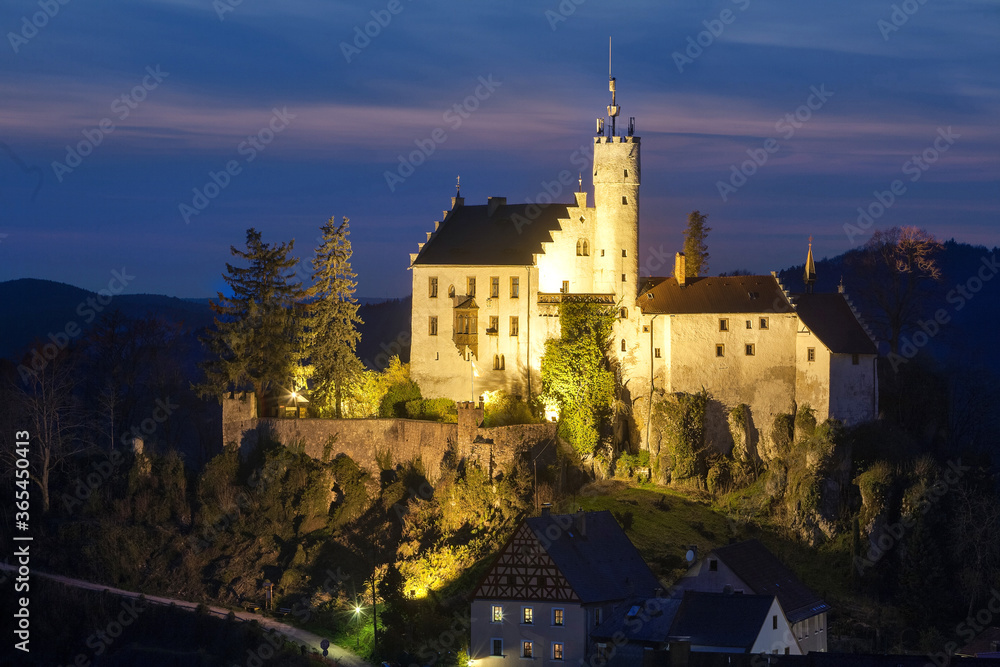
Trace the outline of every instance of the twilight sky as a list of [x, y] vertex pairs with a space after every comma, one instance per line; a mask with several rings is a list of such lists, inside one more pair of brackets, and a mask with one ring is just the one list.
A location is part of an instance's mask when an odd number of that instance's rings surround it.
[[994, 246], [1000, 237], [1000, 5], [993, 0], [801, 1], [727, 0], [695, 2], [569, 0], [450, 2], [439, 0], [285, 0], [149, 0], [137, 2], [7, 0], [0, 13], [0, 280], [36, 276], [97, 291], [125, 266], [129, 292], [210, 297], [219, 287], [231, 245], [243, 246], [247, 227], [262, 229], [266, 242], [295, 238], [298, 257], [311, 257], [320, 226], [331, 216], [350, 216], [359, 296], [402, 296], [410, 292], [409, 255], [449, 205], [458, 174], [469, 205], [498, 194], [513, 202], [535, 201], [568, 170], [574, 183], [555, 199], [570, 202], [581, 160], [607, 99], [607, 39], [614, 36], [614, 70], [623, 117], [635, 116], [642, 147], [640, 266], [657, 276], [670, 274], [656, 259], [679, 250], [685, 217], [693, 208], [709, 214], [710, 272], [742, 268], [761, 273], [803, 261], [810, 233], [819, 257], [836, 255], [867, 239], [857, 208], [875, 213], [867, 227], [918, 224], [940, 237]]

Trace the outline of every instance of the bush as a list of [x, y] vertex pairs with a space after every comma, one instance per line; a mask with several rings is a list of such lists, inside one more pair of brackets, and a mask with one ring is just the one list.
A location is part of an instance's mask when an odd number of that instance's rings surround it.
[[457, 406], [453, 400], [445, 398], [435, 399], [418, 399], [407, 401], [405, 405], [405, 414], [407, 418], [428, 420], [449, 423], [457, 423]]
[[407, 417], [406, 402], [422, 399], [418, 384], [409, 379], [405, 379], [389, 386], [380, 403], [379, 412], [379, 417]]
[[502, 390], [484, 392], [484, 426], [488, 427], [509, 425], [538, 423], [540, 420], [536, 415], [529, 404], [517, 398]]

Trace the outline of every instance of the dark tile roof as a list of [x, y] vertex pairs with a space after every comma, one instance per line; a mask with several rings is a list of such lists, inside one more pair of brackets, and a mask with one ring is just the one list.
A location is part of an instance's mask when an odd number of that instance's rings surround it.
[[986, 629], [970, 643], [956, 651], [957, 655], [973, 657], [981, 656], [988, 657], [1000, 657], [1000, 651], [994, 647], [994, 642], [1000, 642], [1000, 627], [993, 626]]
[[621, 600], [630, 597], [652, 597], [660, 585], [656, 578], [610, 512], [606, 510], [567, 515], [553, 515], [528, 518], [526, 522], [582, 602], [587, 603]]
[[784, 564], [756, 539], [752, 539], [742, 542], [717, 548], [712, 552], [731, 569], [756, 595], [773, 595], [777, 597], [789, 621], [795, 623], [830, 609], [829, 605], [800, 581]]
[[843, 295], [839, 293], [813, 293], [792, 295], [796, 311], [804, 324], [834, 353], [861, 354], [876, 354], [875, 346], [863, 327], [858, 321]]
[[768, 617], [768, 613], [774, 600], [774, 595], [755, 595], [693, 592], [686, 591], [670, 630], [670, 641], [688, 641], [693, 645], [736, 648], [751, 650]]
[[667, 641], [675, 617], [681, 602], [681, 597], [662, 598], [631, 598], [617, 606], [600, 625], [591, 632], [591, 637], [597, 641], [612, 640], [615, 636], [624, 637], [627, 641], [655, 647]]
[[460, 205], [449, 211], [439, 228], [425, 244], [414, 261], [413, 265], [532, 265], [533, 254], [542, 252], [542, 242], [552, 241], [551, 232], [560, 229], [558, 219], [568, 217], [568, 204], [535, 205], [531, 204], [499, 205], [491, 217], [488, 205]]
[[775, 277], [771, 276], [735, 276], [731, 277], [710, 277], [688, 278], [684, 287], [679, 286], [675, 278], [649, 278], [642, 287], [637, 302], [643, 313], [652, 314], [742, 313], [793, 312]]

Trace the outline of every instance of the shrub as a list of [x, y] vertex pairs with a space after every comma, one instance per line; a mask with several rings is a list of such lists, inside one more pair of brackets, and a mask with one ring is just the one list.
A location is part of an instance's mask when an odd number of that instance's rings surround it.
[[815, 411], [807, 404], [803, 404], [796, 412], [794, 419], [795, 440], [800, 441], [814, 435], [817, 425], [817, 421], [815, 415]]
[[775, 415], [772, 426], [771, 434], [771, 438], [774, 448], [774, 455], [777, 457], [782, 457], [790, 451], [794, 436], [794, 415], [783, 413]]
[[457, 406], [453, 400], [445, 398], [435, 399], [416, 399], [405, 402], [405, 414], [407, 418], [429, 420], [450, 423], [457, 423]]
[[418, 384], [407, 378], [389, 386], [380, 403], [379, 412], [379, 417], [407, 417], [406, 402], [421, 399], [421, 393]]
[[707, 389], [695, 394], [680, 392], [668, 396], [654, 405], [653, 424], [662, 443], [659, 456], [661, 464], [675, 482], [691, 478], [702, 478], [705, 473], [704, 453], [705, 417], [709, 395]]
[[484, 392], [484, 426], [490, 427], [507, 425], [536, 423], [540, 421], [529, 404], [503, 390]]

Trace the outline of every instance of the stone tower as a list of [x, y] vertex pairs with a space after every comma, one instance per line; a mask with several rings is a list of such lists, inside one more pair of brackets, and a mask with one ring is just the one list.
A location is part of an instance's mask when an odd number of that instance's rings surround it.
[[640, 138], [634, 135], [634, 117], [629, 120], [626, 134], [619, 136], [616, 122], [621, 108], [616, 104], [616, 80], [611, 76], [609, 85], [613, 101], [608, 107], [608, 122], [599, 117], [594, 142], [593, 175], [595, 210], [595, 225], [594, 292], [613, 292], [622, 305], [631, 308], [637, 296], [640, 165]]

